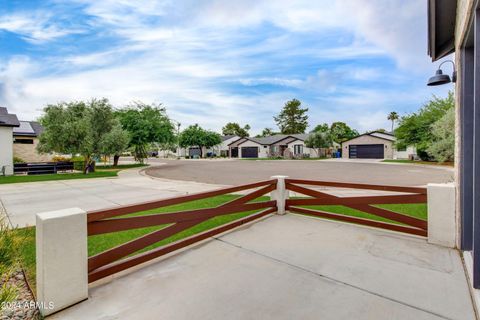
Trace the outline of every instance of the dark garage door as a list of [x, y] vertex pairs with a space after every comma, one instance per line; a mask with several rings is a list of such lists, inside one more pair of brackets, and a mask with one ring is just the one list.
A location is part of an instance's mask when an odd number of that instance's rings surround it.
[[367, 145], [350, 145], [349, 148], [349, 158], [368, 159], [380, 159], [384, 158], [384, 145], [382, 144], [369, 144]]
[[258, 158], [258, 147], [242, 147], [241, 150], [241, 154], [242, 158]]

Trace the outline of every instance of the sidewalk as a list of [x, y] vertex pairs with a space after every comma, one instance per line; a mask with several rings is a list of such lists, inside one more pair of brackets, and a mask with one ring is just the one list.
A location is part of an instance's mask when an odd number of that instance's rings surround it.
[[86, 210], [94, 210], [177, 196], [211, 190], [223, 187], [222, 185], [216, 185], [186, 181], [177, 181], [154, 178], [144, 175], [140, 172], [145, 168], [136, 168], [120, 171], [118, 177], [110, 178], [102, 178], [24, 183], [8, 184], [0, 185], [0, 200], [5, 208], [12, 225], [22, 227], [35, 225], [35, 213], [76, 207]]

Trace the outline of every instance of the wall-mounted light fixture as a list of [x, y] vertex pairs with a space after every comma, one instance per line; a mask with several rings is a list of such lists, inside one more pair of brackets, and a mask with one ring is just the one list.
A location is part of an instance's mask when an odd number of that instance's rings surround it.
[[[442, 62], [436, 71], [435, 75], [429, 78], [428, 82], [427, 83], [428, 86], [434, 86], [446, 84], [451, 82], [455, 83], [456, 81], [456, 75], [455, 65], [453, 61], [451, 60], [447, 60]], [[449, 75], [443, 74], [441, 67], [445, 62], [448, 62], [452, 63], [453, 69], [452, 77], [451, 79]]]

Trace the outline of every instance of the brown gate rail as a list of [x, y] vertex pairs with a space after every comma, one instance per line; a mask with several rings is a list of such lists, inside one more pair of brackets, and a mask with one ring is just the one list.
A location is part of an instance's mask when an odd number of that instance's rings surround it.
[[[276, 189], [277, 183], [276, 179], [266, 181], [184, 196], [97, 211], [87, 213], [88, 229], [88, 236], [147, 227], [163, 225], [169, 225], [161, 229], [151, 232], [138, 238], [112, 248], [90, 257], [88, 261], [89, 283], [166, 254], [254, 220], [277, 211], [276, 201], [249, 202]], [[196, 200], [208, 198], [254, 188], [259, 189], [214, 208], [201, 209], [168, 213], [161, 213], [130, 217], [119, 217], [127, 214], [164, 207]], [[263, 210], [248, 216], [164, 246], [131, 256], [130, 255], [149, 246], [214, 217], [229, 214], [257, 210]]]
[[[427, 188], [407, 187], [344, 183], [291, 179], [286, 179], [286, 189], [311, 197], [310, 198], [286, 199], [286, 209], [293, 212], [311, 215], [319, 217], [354, 223], [408, 233], [423, 236], [427, 236], [427, 221], [420, 219], [381, 208], [372, 206], [376, 204], [402, 204], [423, 203], [427, 203]], [[323, 211], [299, 207], [310, 205], [340, 205], [394, 221], [403, 224], [403, 225], [377, 221], [345, 215], [332, 213]], [[300, 185], [356, 189], [387, 191], [403, 193], [398, 195], [339, 197], [320, 191], [307, 188]]]

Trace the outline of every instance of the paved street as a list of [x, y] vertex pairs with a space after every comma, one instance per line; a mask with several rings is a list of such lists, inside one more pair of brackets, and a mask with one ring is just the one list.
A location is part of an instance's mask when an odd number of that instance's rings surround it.
[[54, 315], [51, 319], [178, 319], [276, 319], [369, 319], [470, 319], [475, 318], [459, 251], [429, 244], [423, 239], [379, 230], [290, 214], [284, 216], [274, 216], [224, 235], [128, 274], [115, 276], [111, 282], [89, 289], [89, 299]]
[[432, 166], [395, 164], [388, 163], [357, 161], [359, 162], [347, 161], [323, 160], [319, 161], [307, 160], [303, 161], [293, 160], [289, 161], [283, 160], [176, 160], [151, 159], [152, 163], [159, 162], [166, 163], [166, 165], [147, 169], [146, 173], [152, 176], [177, 180], [184, 180], [215, 184], [236, 185], [267, 179], [273, 175], [285, 175], [296, 178], [342, 182], [412, 186], [424, 185], [431, 183], [451, 182], [454, 178], [453, 168]]

